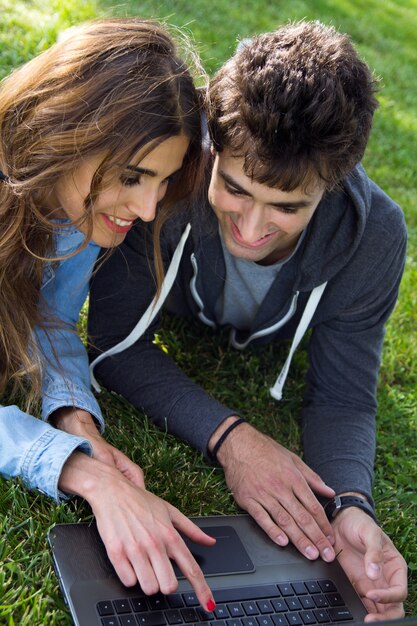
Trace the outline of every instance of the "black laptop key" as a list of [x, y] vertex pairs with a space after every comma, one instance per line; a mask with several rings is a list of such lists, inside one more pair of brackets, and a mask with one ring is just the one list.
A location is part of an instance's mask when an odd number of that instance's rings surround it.
[[231, 617], [234, 618], [244, 616], [245, 614], [242, 607], [239, 603], [230, 603], [227, 608], [228, 608]]
[[226, 625], [229, 626], [242, 626], [242, 623], [240, 619], [239, 618], [237, 619], [230, 619], [226, 620]]
[[318, 609], [313, 611], [314, 614], [316, 619], [319, 624], [329, 623], [331, 621], [326, 610], [322, 609]]
[[305, 584], [309, 593], [312, 594], [321, 593], [321, 589], [317, 581], [306, 581]]
[[242, 622], [243, 626], [258, 626], [258, 624], [255, 617], [245, 617], [247, 618], [242, 618]]
[[326, 597], [331, 607], [343, 606], [345, 603], [342, 597], [338, 592], [330, 594], [326, 594]]
[[200, 622], [205, 622], [213, 620], [215, 616], [213, 612], [209, 612], [205, 611], [201, 606], [196, 609], [198, 616]]
[[281, 583], [283, 584], [279, 584], [278, 587], [280, 591], [281, 595], [285, 597], [294, 595], [294, 592], [292, 587], [290, 583]]
[[256, 618], [259, 625], [260, 626], [274, 626], [274, 624], [271, 618], [271, 617], [264, 615], [266, 616], [259, 616]]
[[247, 602], [242, 602], [242, 605], [245, 612], [247, 616], [255, 615], [259, 614], [259, 610], [256, 603], [255, 602], [245, 601]]
[[313, 596], [314, 601], [318, 609], [319, 608], [323, 608], [329, 606], [329, 603], [327, 599], [324, 595], [325, 594], [317, 594]]
[[301, 610], [302, 606], [299, 599], [296, 597], [290, 597], [285, 599], [285, 601], [290, 611], [296, 611]]
[[105, 617], [102, 617], [101, 620], [102, 626], [120, 626], [120, 623], [117, 617], [115, 616], [109, 616]]
[[183, 608], [185, 609], [181, 609], [181, 612], [183, 619], [186, 623], [197, 622], [199, 621], [197, 613], [195, 609], [193, 608]]
[[184, 601], [186, 606], [189, 607], [198, 606], [199, 602], [195, 593], [191, 592], [187, 593], [183, 593], [183, 599]]
[[285, 614], [285, 616], [288, 622], [289, 626], [301, 626], [303, 622], [302, 621], [300, 615], [296, 612], [292, 612], [294, 613], [289, 613]]
[[152, 596], [151, 595], [148, 599], [149, 607], [151, 610], [162, 610], [168, 608], [168, 604], [166, 599], [164, 595], [162, 594], [157, 594]]
[[305, 585], [304, 582], [292, 582], [291, 585], [296, 595], [302, 595], [307, 594], [307, 590]]
[[276, 615], [272, 615], [272, 619], [274, 624], [274, 626], [288, 626], [288, 623], [285, 618], [285, 614], [278, 614]]
[[144, 612], [136, 614], [136, 619], [139, 625], [140, 626], [165, 626], [166, 620], [162, 611], [151, 611], [149, 612]]
[[134, 612], [143, 612], [148, 610], [148, 607], [146, 599], [141, 597], [135, 597], [130, 599], [131, 604]]
[[164, 612], [167, 619], [169, 625], [182, 624], [183, 620], [180, 611], [177, 609], [169, 609]]
[[252, 587], [246, 587], [216, 590], [213, 593], [214, 600], [218, 603], [232, 602], [248, 600], [255, 600], [265, 598], [270, 598], [278, 595], [277, 589], [276, 585], [264, 585]]
[[119, 615], [120, 626], [137, 626], [137, 623], [135, 618], [133, 614], [121, 614], [123, 615]]
[[97, 603], [97, 609], [100, 616], [114, 615], [115, 612], [112, 604], [111, 601], [102, 601]]
[[112, 601], [118, 614], [125, 613], [129, 613], [131, 612], [131, 608], [127, 599], [117, 599]]
[[256, 602], [242, 602], [243, 610], [245, 611], [246, 615], [259, 615], [259, 610], [256, 604]]
[[353, 618], [348, 608], [344, 606], [344, 607], [331, 608], [327, 609], [329, 616], [333, 622], [345, 621], [352, 620]]
[[312, 597], [307, 595], [306, 596], [302, 596], [299, 598], [301, 604], [304, 609], [313, 609], [317, 606], [316, 605]]
[[316, 620], [313, 611], [300, 611], [300, 616], [302, 620], [304, 625], [316, 624]]
[[171, 594], [167, 596], [166, 595], [167, 601], [168, 603], [171, 608], [175, 609], [184, 607], [184, 601], [181, 596], [180, 594]]
[[278, 613], [283, 612], [288, 610], [288, 608], [286, 604], [284, 599], [272, 599], [271, 602], [275, 611]]
[[210, 626], [226, 626], [226, 622], [223, 620], [214, 620], [210, 622]]
[[216, 618], [219, 619], [229, 618], [229, 613], [227, 609], [226, 605], [221, 604], [217, 604], [214, 613]]
[[265, 614], [273, 613], [274, 611], [271, 602], [268, 600], [258, 600], [257, 603], [260, 613]]
[[331, 580], [319, 580], [318, 582], [323, 592], [327, 593], [332, 592], [336, 592], [337, 590], [336, 586], [334, 584]]

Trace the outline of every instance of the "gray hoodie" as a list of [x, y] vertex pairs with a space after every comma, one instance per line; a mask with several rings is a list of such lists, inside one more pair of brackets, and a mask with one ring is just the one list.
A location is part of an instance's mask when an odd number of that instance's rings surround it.
[[[358, 165], [340, 188], [324, 196], [307, 228], [303, 241], [296, 253], [282, 268], [248, 329], [244, 331], [231, 329], [232, 344], [237, 348], [293, 338], [289, 359], [274, 384], [278, 372], [271, 371], [271, 395], [280, 399], [292, 354], [307, 328], [312, 329], [308, 345], [309, 368], [301, 422], [305, 462], [339, 493], [347, 491], [361, 492], [371, 499], [375, 442], [376, 389], [385, 325], [396, 301], [406, 253], [406, 229], [401, 209], [367, 177], [362, 167]], [[169, 268], [159, 302], [154, 301], [155, 282], [150, 269], [150, 246], [145, 247], [146, 226], [141, 225], [131, 231], [124, 242], [99, 269], [91, 285], [89, 320], [89, 336], [94, 345], [92, 373], [108, 388], [118, 392], [143, 411], [159, 426], [178, 436], [206, 454], [208, 440], [221, 422], [236, 411], [219, 403], [185, 375], [170, 358], [152, 342], [160, 324], [159, 310], [168, 293], [167, 308], [178, 315], [197, 318], [216, 328], [215, 306], [225, 282], [225, 264], [215, 216], [204, 195], [197, 208], [179, 213], [164, 225], [161, 243], [164, 262]]]

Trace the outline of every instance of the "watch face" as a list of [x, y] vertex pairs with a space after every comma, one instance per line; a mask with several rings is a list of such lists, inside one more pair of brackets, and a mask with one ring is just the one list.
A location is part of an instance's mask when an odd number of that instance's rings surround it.
[[336, 509], [336, 505], [335, 498], [331, 500], [325, 505], [324, 510], [327, 517], [330, 522], [333, 518], [335, 514]]

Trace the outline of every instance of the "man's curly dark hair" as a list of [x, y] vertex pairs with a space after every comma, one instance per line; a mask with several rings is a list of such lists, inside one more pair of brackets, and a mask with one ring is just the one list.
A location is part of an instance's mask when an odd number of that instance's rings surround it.
[[360, 59], [348, 36], [318, 22], [303, 22], [282, 26], [275, 32], [263, 34], [241, 44], [237, 52], [219, 71], [211, 81], [209, 92], [209, 129], [215, 149], [220, 152], [227, 147], [234, 155], [245, 158], [245, 173], [259, 183], [289, 191], [319, 179], [323, 180], [327, 190], [337, 186], [362, 158], [368, 141], [374, 112], [378, 105], [375, 95], [376, 81], [367, 65]]

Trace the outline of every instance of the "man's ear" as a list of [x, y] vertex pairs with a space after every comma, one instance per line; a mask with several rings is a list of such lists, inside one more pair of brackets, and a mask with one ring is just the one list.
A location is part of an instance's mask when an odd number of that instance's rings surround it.
[[215, 148], [213, 143], [211, 143], [210, 148], [210, 152], [213, 157], [215, 157], [217, 154], [217, 152]]

